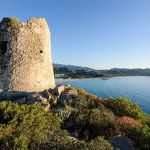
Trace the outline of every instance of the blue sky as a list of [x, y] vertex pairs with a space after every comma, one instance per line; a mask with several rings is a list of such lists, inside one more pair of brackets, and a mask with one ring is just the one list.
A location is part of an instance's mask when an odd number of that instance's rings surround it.
[[150, 68], [150, 0], [1, 0], [0, 5], [0, 18], [11, 16], [16, 16], [22, 21], [27, 21], [31, 17], [45, 17], [49, 25], [51, 31], [52, 45], [52, 58], [54, 63], [69, 64], [75, 65], [86, 66], [98, 69], [121, 68]]

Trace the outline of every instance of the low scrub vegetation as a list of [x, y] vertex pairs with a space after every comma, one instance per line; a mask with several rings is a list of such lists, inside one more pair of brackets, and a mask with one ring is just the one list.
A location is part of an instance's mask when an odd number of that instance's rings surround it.
[[133, 118], [142, 122], [143, 123], [149, 124], [150, 122], [150, 120], [149, 116], [142, 111], [138, 104], [134, 103], [127, 99], [123, 97], [119, 97], [115, 99], [111, 98], [106, 99], [107, 104], [108, 102], [108, 107], [115, 115], [120, 116], [125, 116]]
[[[28, 105], [19, 105], [9, 101], [0, 103], [0, 146], [2, 150], [11, 149], [22, 149], [20, 150], [34, 149], [38, 150], [42, 149], [49, 150], [49, 149], [56, 150], [61, 150], [59, 149], [68, 150], [72, 149], [91, 150], [91, 149], [98, 150], [110, 150], [114, 148], [107, 141], [114, 138], [114, 137], [123, 136], [131, 140], [134, 147], [142, 150], [146, 150], [150, 149], [150, 125], [149, 116], [142, 111], [138, 105], [125, 98], [120, 97], [115, 99], [110, 98], [103, 100], [96, 96], [88, 93], [81, 89], [72, 89], [76, 93], [77, 91], [78, 96], [73, 98], [70, 102], [65, 104], [62, 108], [56, 109], [58, 107], [59, 103], [55, 106], [53, 106], [56, 110], [54, 114], [51, 110], [45, 112], [43, 108], [40, 104]], [[69, 112], [67, 116], [62, 119], [61, 116], [65, 112]], [[66, 127], [64, 124], [69, 120], [72, 124]], [[72, 137], [70, 136], [72, 132], [76, 132], [76, 136]], [[68, 90], [62, 94], [68, 93]]]
[[26, 149], [29, 147], [33, 147], [35, 148], [41, 145], [43, 142], [47, 142], [49, 134], [51, 134], [60, 129], [59, 119], [51, 113], [44, 112], [43, 108], [39, 105], [22, 105], [20, 106], [11, 102], [2, 102], [0, 105], [0, 133], [0, 147], [4, 149], [8, 149], [8, 148], [12, 147], [15, 149]]

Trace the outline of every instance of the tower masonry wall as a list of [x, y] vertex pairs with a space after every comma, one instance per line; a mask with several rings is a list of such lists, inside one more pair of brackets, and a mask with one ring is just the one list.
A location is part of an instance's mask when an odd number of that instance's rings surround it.
[[52, 62], [51, 55], [50, 32], [47, 24], [45, 18], [40, 18], [36, 19], [32, 18], [25, 22], [13, 22], [9, 23], [5, 20], [1, 21], [0, 28], [0, 89], [11, 91], [27, 91], [25, 92], [41, 91], [46, 89], [55, 87], [55, 83]]

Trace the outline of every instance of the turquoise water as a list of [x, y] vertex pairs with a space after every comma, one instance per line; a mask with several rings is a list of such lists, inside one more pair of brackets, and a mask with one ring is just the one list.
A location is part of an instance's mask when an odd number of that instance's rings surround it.
[[143, 77], [117, 77], [105, 79], [90, 79], [84, 80], [66, 81], [58, 81], [56, 80], [57, 85], [60, 84], [64, 85], [65, 84], [69, 84], [73, 87], [78, 88], [82, 88], [89, 92], [90, 93], [95, 94], [101, 97], [101, 98], [114, 97], [122, 96], [127, 98], [134, 102], [138, 103], [144, 112], [149, 113], [150, 115], [150, 77], [145, 77], [145, 76]]

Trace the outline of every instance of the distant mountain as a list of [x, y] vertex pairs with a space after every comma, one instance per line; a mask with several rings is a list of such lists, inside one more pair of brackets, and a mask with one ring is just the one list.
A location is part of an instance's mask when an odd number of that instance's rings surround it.
[[119, 68], [115, 68], [108, 70], [104, 73], [110, 74], [114, 76], [150, 76], [150, 69], [146, 68], [148, 69], [135, 68], [135, 69]]
[[71, 65], [57, 64], [53, 63], [53, 67], [56, 69], [60, 68], [64, 68], [64, 67], [69, 69], [70, 70], [76, 70], [74, 71], [79, 70], [90, 71], [94, 71], [96, 70], [88, 67], [84, 67], [72, 65]]
[[96, 70], [88, 67], [84, 67], [72, 65], [53, 64], [54, 68], [55, 75], [56, 74], [66, 74], [70, 77], [78, 76], [81, 77], [88, 77], [109, 76], [109, 77], [112, 76], [150, 76], [150, 68], [143, 69], [139, 68], [132, 69], [124, 68], [114, 68], [107, 70]]

